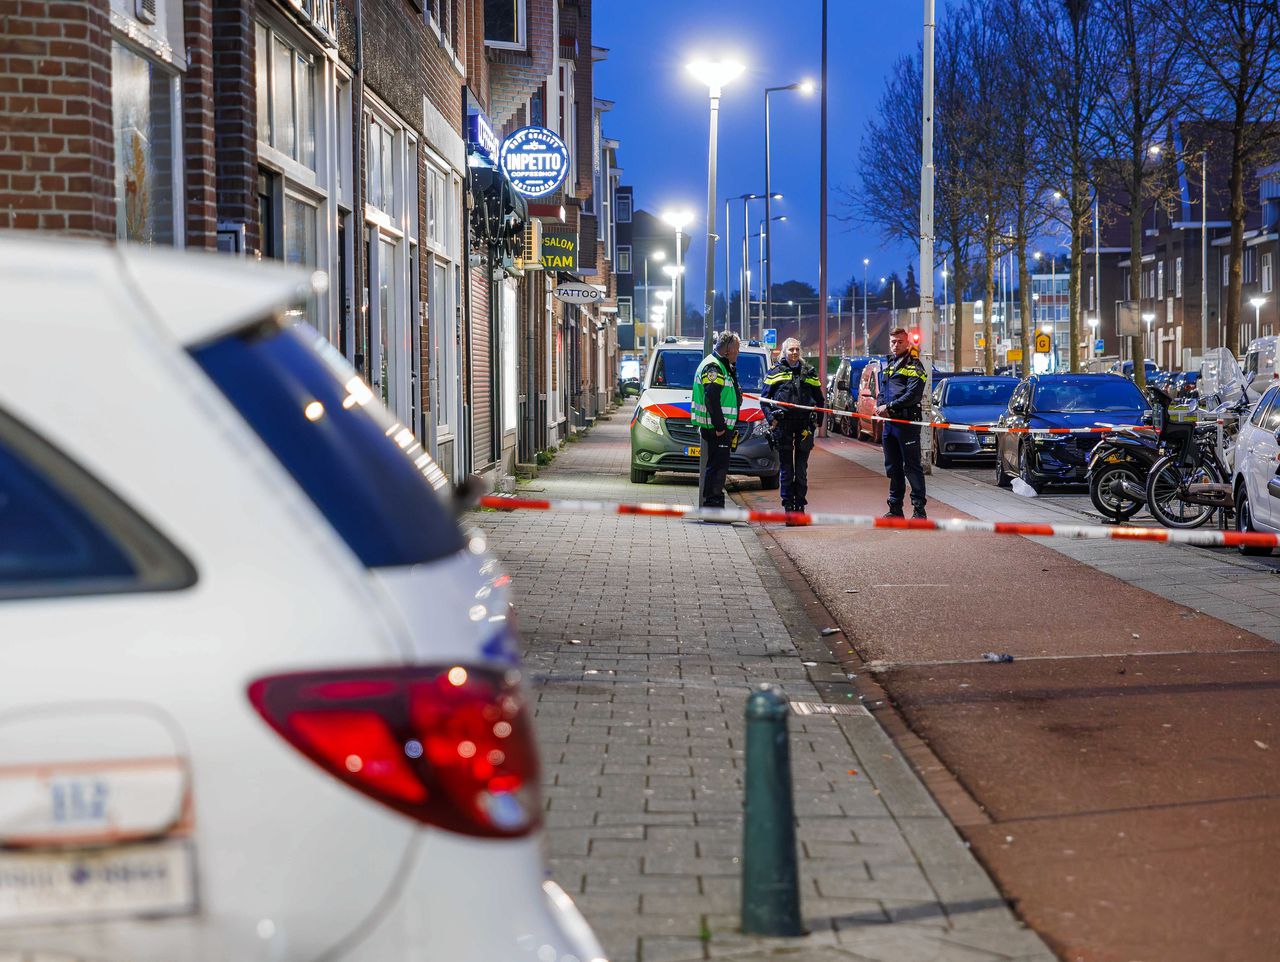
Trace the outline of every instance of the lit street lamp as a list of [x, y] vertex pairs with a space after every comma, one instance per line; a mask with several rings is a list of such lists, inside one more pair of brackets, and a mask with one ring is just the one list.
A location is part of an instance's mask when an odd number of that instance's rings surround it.
[[[743, 337], [747, 337], [749, 333], [750, 317], [750, 303], [751, 273], [749, 269], [749, 201], [765, 199], [764, 193], [747, 193], [734, 198], [743, 201], [743, 235], [741, 257], [740, 288], [740, 324]], [[778, 201], [784, 196], [780, 193], [772, 193], [771, 198]], [[730, 236], [727, 226], [728, 218], [728, 209], [726, 201], [726, 226], [725, 237]], [[728, 269], [727, 246], [726, 248], [726, 273]]]
[[868, 301], [869, 291], [867, 279], [867, 271], [869, 263], [869, 258], [864, 258], [863, 262], [864, 266], [864, 285], [863, 334], [865, 356], [870, 356], [870, 349], [868, 333], [868, 323], [867, 319], [868, 311]]
[[1095, 359], [1098, 357], [1097, 344], [1097, 331], [1100, 321], [1097, 316], [1087, 318], [1087, 323], [1090, 329], [1090, 356]]
[[708, 152], [708, 169], [706, 243], [706, 263], [704, 297], [704, 355], [711, 354], [714, 313], [715, 231], [718, 122], [719, 104], [722, 87], [742, 74], [745, 68], [741, 63], [734, 61], [706, 61], [700, 60], [688, 64], [686, 69], [709, 88], [710, 100], [710, 118]]
[[693, 213], [681, 210], [663, 212], [662, 220], [675, 229], [675, 243], [676, 265], [668, 265], [663, 268], [672, 278], [673, 292], [676, 304], [674, 314], [674, 328], [677, 335], [683, 334], [683, 291], [682, 284], [678, 284], [676, 278], [683, 272], [682, 259], [682, 231], [693, 219]]
[[[1250, 304], [1254, 307], [1255, 313], [1255, 324], [1252, 333], [1252, 338], [1257, 338], [1260, 334], [1260, 309], [1263, 304], [1266, 303], [1266, 299], [1262, 297], [1254, 297], [1250, 299]], [[1246, 342], [1242, 347], [1248, 347]]]
[[[765, 88], [764, 94], [765, 158], [765, 182], [766, 206], [765, 217], [766, 221], [771, 220], [771, 148], [769, 95], [774, 92], [793, 91], [797, 90], [807, 95], [813, 92], [815, 86], [812, 81], [807, 80], [785, 85]], [[765, 272], [763, 277], [766, 327], [772, 326], [771, 255], [770, 239], [766, 237]]]
[[[649, 268], [650, 260], [659, 263], [665, 261], [666, 255], [664, 250], [660, 249], [656, 249], [647, 254], [644, 259], [644, 285], [645, 299], [644, 310], [648, 311], [652, 308], [649, 281]], [[646, 333], [646, 343], [643, 350], [647, 356], [647, 348], [651, 346], [650, 339]]]
[[[1152, 325], [1156, 315], [1153, 313], [1145, 313], [1141, 316], [1147, 327], [1146, 336], [1146, 343], [1147, 347], [1146, 358], [1153, 358], [1155, 353], [1152, 338]], [[1135, 378], [1137, 373], [1135, 370]]]

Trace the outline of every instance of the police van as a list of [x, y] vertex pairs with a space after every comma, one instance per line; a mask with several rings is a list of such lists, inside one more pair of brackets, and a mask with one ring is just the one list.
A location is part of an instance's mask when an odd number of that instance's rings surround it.
[[[698, 473], [701, 437], [691, 418], [692, 388], [696, 371], [703, 358], [702, 340], [668, 337], [653, 351], [643, 380], [642, 391], [631, 420], [631, 482], [647, 483], [659, 472]], [[766, 418], [758, 400], [744, 396], [737, 427], [739, 441], [730, 459], [730, 474], [759, 477], [763, 489], [776, 489], [779, 484], [779, 457], [765, 436]], [[770, 363], [768, 349], [756, 340], [742, 342], [737, 364], [738, 381], [745, 395], [759, 395]]]

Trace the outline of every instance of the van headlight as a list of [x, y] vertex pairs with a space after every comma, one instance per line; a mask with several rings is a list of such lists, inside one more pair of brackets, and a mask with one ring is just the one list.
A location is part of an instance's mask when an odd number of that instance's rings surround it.
[[641, 426], [655, 434], [662, 435], [662, 419], [650, 411], [646, 411], [641, 414], [640, 421]]

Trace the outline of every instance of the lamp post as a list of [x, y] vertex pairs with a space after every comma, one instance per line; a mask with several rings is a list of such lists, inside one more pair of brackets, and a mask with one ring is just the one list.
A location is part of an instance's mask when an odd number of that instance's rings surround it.
[[945, 360], [949, 355], [947, 346], [946, 325], [948, 320], [947, 289], [947, 284], [948, 272], [945, 259], [941, 273], [943, 288], [942, 321], [939, 325], [940, 336], [943, 341], [942, 355]]
[[868, 301], [869, 291], [867, 277], [867, 271], [869, 264], [869, 258], [864, 258], [863, 262], [864, 268], [864, 283], [863, 287], [864, 291], [863, 321], [863, 333], [864, 349], [866, 356], [870, 356], [870, 349], [868, 333]]
[[[758, 234], [752, 236], [759, 238], [759, 255], [760, 273], [762, 277], [768, 277], [768, 245], [771, 232], [765, 220], [759, 220], [758, 225]], [[763, 331], [769, 324], [765, 309], [765, 296], [762, 291], [760, 322], [760, 331], [763, 338]], [[788, 220], [788, 215], [776, 215], [770, 220], [780, 222]]]
[[[770, 111], [769, 97], [771, 93], [777, 92], [798, 90], [806, 94], [812, 93], [814, 86], [812, 82], [805, 80], [786, 85], [765, 88], [764, 97], [765, 157], [764, 155], [765, 180], [766, 221], [771, 220], [771, 158]], [[766, 236], [765, 242], [764, 293], [764, 308], [765, 326], [772, 326], [771, 255], [770, 239]]]
[[[649, 281], [649, 264], [651, 260], [662, 264], [666, 257], [665, 251], [657, 248], [646, 255], [644, 261], [644, 281], [645, 301], [643, 309], [647, 315], [652, 309]], [[643, 353], [647, 356], [648, 350], [651, 344], [646, 325], [646, 335]]]
[[[751, 273], [748, 266], [749, 260], [749, 201], [766, 199], [764, 193], [747, 193], [734, 198], [743, 202], [743, 234], [741, 256], [740, 287], [740, 321], [743, 338], [749, 335], [750, 312], [749, 308]], [[728, 225], [728, 208], [726, 203], [726, 226], [725, 237], [729, 236]], [[773, 193], [771, 199], [780, 200], [784, 196], [780, 193]]]
[[[1145, 313], [1141, 316], [1147, 327], [1146, 336], [1146, 345], [1147, 349], [1144, 355], [1148, 358], [1153, 358], [1154, 352], [1151, 336], [1152, 336], [1152, 325], [1155, 318], [1155, 313]], [[1135, 379], [1138, 373], [1135, 370]]]
[[672, 291], [664, 289], [656, 292], [655, 295], [659, 303], [652, 308], [649, 313], [652, 320], [656, 314], [660, 321], [665, 322], [667, 313], [669, 306], [668, 302], [672, 299]]
[[661, 219], [675, 230], [675, 249], [676, 261], [675, 265], [667, 265], [664, 269], [672, 278], [675, 303], [674, 318], [674, 329], [677, 335], [683, 334], [683, 285], [675, 279], [683, 272], [682, 259], [682, 231], [693, 219], [693, 213], [682, 210], [664, 212]]
[[739, 62], [727, 60], [723, 61], [696, 61], [686, 65], [689, 71], [709, 88], [710, 100], [710, 116], [708, 152], [707, 220], [706, 229], [706, 263], [704, 297], [704, 330], [703, 341], [704, 355], [711, 354], [714, 317], [714, 300], [716, 189], [718, 122], [719, 104], [722, 87], [742, 74], [745, 67]]
[[[1260, 336], [1260, 309], [1263, 304], [1266, 303], [1266, 299], [1262, 297], [1254, 297], [1250, 299], [1250, 304], [1254, 307], [1255, 313], [1255, 324], [1252, 333], [1252, 338], [1256, 338]], [[1247, 347], [1247, 342], [1240, 346]]]
[[1097, 316], [1092, 316], [1087, 319], [1087, 323], [1090, 329], [1090, 357], [1095, 360], [1098, 356], [1097, 347], [1097, 331], [1100, 321]]

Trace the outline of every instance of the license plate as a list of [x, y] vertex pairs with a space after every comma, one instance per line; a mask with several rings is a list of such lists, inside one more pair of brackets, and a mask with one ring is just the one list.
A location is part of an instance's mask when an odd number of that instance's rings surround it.
[[73, 851], [0, 851], [0, 926], [43, 923], [60, 923], [122, 917], [189, 914], [196, 910], [194, 859], [190, 843], [184, 839], [171, 839], [95, 850]]
[[689, 446], [685, 448], [685, 455], [693, 457], [700, 457], [700, 446]]
[[996, 444], [996, 438], [993, 436], [985, 436], [981, 438], [981, 443], [983, 447], [994, 447]]

